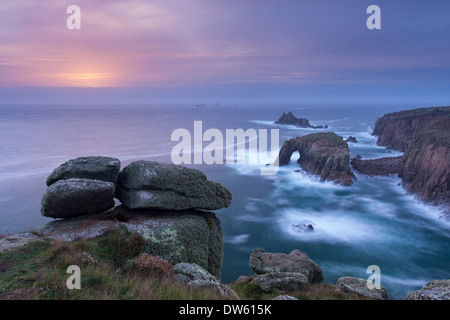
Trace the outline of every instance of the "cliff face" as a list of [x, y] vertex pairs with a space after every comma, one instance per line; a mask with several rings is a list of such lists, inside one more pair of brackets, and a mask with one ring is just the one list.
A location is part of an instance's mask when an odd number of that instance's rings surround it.
[[450, 114], [450, 107], [442, 107], [438, 108], [427, 108], [410, 110], [387, 114], [380, 118], [376, 121], [374, 130], [372, 134], [378, 136], [377, 144], [381, 146], [385, 146], [392, 149], [405, 152], [413, 138], [415, 133], [421, 130], [426, 125]]
[[287, 165], [293, 153], [297, 151], [301, 154], [298, 161], [304, 170], [314, 174], [319, 175], [321, 180], [330, 180], [347, 185], [352, 184], [352, 180], [353, 174], [350, 169], [349, 162], [349, 151], [347, 143], [340, 137], [331, 132], [317, 133], [295, 138], [284, 142], [279, 154], [278, 160], [279, 166]]
[[402, 159], [401, 169], [399, 175], [402, 178], [404, 186], [411, 192], [416, 193], [421, 199], [430, 200], [438, 204], [449, 204], [450, 200], [449, 184], [450, 162], [450, 113], [444, 118], [432, 122], [425, 126], [415, 134], [411, 142]]
[[417, 109], [388, 114], [377, 120], [373, 134], [379, 136], [377, 144], [405, 152], [401, 161], [399, 175], [402, 179], [403, 186], [423, 200], [430, 201], [436, 204], [450, 204], [450, 194], [448, 188], [450, 167], [449, 169], [450, 127], [450, 107], [436, 108]]

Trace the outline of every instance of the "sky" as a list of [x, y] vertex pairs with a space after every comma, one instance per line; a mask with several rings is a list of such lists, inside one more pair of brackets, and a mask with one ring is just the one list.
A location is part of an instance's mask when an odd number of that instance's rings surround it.
[[[433, 104], [444, 104], [450, 102], [450, 1], [446, 0], [216, 0], [45, 0], [1, 0], [0, 5], [0, 102], [18, 99], [44, 100], [50, 97], [123, 100], [236, 101], [366, 101], [416, 101]], [[381, 30], [370, 30], [366, 27], [367, 7], [373, 3], [381, 8]], [[81, 30], [70, 30], [66, 28], [67, 7], [74, 4], [81, 8]]]

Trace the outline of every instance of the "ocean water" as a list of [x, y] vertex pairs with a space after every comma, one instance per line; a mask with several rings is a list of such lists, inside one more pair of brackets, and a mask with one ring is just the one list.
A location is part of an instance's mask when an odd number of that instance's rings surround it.
[[[296, 161], [298, 154], [294, 154], [289, 165], [281, 168], [276, 175], [261, 175], [260, 170], [265, 164], [245, 164], [185, 165], [203, 171], [210, 179], [221, 183], [231, 191], [233, 198], [231, 207], [215, 211], [222, 224], [224, 239], [224, 260], [221, 281], [232, 282], [239, 276], [253, 274], [247, 263], [252, 251], [259, 246], [267, 251], [288, 253], [296, 248], [306, 253], [322, 267], [326, 282], [334, 283], [341, 276], [369, 277], [365, 270], [371, 265], [378, 265], [381, 270], [381, 284], [386, 287], [391, 299], [404, 299], [408, 292], [419, 289], [430, 280], [450, 278], [450, 223], [441, 217], [440, 211], [417, 200], [399, 185], [400, 179], [396, 177], [368, 177], [356, 173], [357, 180], [351, 187], [343, 187], [330, 182], [322, 182], [301, 170]], [[419, 106], [367, 105], [291, 105], [277, 104], [229, 105], [197, 107], [188, 104], [184, 105], [68, 105], [0, 105], [0, 233], [12, 233], [39, 228], [51, 219], [40, 215], [40, 200], [46, 188], [45, 180], [53, 169], [67, 160], [81, 156], [94, 155], [112, 156], [120, 159], [123, 167], [135, 160], [141, 159], [171, 162], [171, 150], [177, 143], [170, 140], [174, 129], [185, 128], [193, 134], [195, 120], [202, 120], [203, 129], [216, 128], [225, 134], [225, 129], [279, 129], [281, 146], [284, 140], [314, 132], [333, 131], [345, 138], [351, 135], [357, 138], [358, 144], [349, 143], [351, 157], [359, 154], [365, 159], [402, 154], [376, 145], [376, 138], [370, 135], [376, 119], [386, 113]], [[329, 125], [328, 129], [315, 130], [273, 125], [282, 112], [292, 111], [296, 116], [308, 118], [313, 125]], [[301, 223], [313, 224], [314, 232], [301, 232], [294, 226]]]

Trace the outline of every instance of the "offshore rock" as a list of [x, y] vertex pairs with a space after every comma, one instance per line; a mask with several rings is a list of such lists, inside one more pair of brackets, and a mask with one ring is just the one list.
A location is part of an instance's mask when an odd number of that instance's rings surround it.
[[209, 180], [201, 171], [173, 164], [142, 160], [133, 162], [122, 170], [119, 175], [116, 196], [122, 203], [125, 206], [130, 209], [155, 209], [176, 210], [197, 209], [214, 210], [229, 206], [231, 202], [231, 192], [220, 184]]
[[351, 136], [350, 136], [344, 141], [354, 143], [358, 143], [357, 139], [355, 137]]
[[328, 126], [327, 125], [323, 126], [323, 125], [318, 126], [314, 126], [310, 124], [308, 119], [304, 118], [298, 118], [293, 115], [291, 111], [286, 114], [285, 112], [276, 122], [275, 120], [275, 124], [288, 125], [292, 125], [297, 127], [306, 128], [313, 128], [317, 129], [328, 128]]

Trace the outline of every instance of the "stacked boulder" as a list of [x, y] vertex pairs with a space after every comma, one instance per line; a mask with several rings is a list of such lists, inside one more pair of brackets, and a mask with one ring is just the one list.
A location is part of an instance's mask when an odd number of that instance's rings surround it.
[[229, 206], [231, 199], [231, 193], [224, 187], [218, 183], [207, 180], [207, 177], [200, 171], [173, 164], [148, 161], [134, 161], [121, 171], [118, 178], [116, 197], [121, 201], [123, 205], [130, 209], [153, 209], [176, 210], [197, 209], [214, 210]]
[[120, 161], [114, 158], [97, 156], [95, 157], [83, 157], [67, 161], [53, 171], [47, 179], [47, 190], [44, 195], [41, 202], [42, 205], [41, 212], [43, 216], [54, 218], [66, 218], [94, 213], [103, 212], [114, 207], [115, 186], [118, 176], [120, 168]]
[[[223, 250], [222, 233], [219, 221], [213, 212], [204, 212], [229, 206], [231, 202], [231, 193], [224, 187], [218, 183], [210, 181], [201, 171], [176, 165], [151, 161], [134, 161], [120, 171], [120, 161], [114, 158], [102, 157], [83, 157], [68, 161], [55, 169], [47, 179], [48, 188], [42, 199], [42, 215], [58, 219], [47, 224], [40, 229], [40, 233], [49, 238], [71, 241], [77, 239], [90, 239], [115, 230], [122, 226], [141, 234], [146, 243], [147, 253], [163, 258], [173, 264], [183, 262], [197, 264], [215, 277], [220, 278]], [[121, 201], [122, 205], [115, 207], [114, 197]]]
[[293, 250], [290, 254], [278, 253], [271, 253], [259, 248], [253, 251], [250, 257], [249, 265], [256, 274], [251, 283], [256, 284], [265, 292], [286, 292], [304, 290], [308, 290], [311, 283], [319, 283], [323, 281], [322, 271], [319, 265], [312, 260], [304, 253], [298, 250]]
[[231, 193], [224, 187], [218, 183], [211, 181], [200, 171], [173, 164], [142, 160], [133, 162], [120, 171], [120, 160], [113, 158], [96, 156], [98, 157], [82, 157], [68, 161], [55, 169], [47, 179], [48, 188], [41, 201], [42, 207], [41, 212], [45, 217], [60, 218], [66, 218], [107, 211], [114, 207], [114, 197], [120, 200], [125, 207], [132, 210], [139, 209], [184, 210], [193, 209], [214, 210], [229, 206], [231, 202]]

